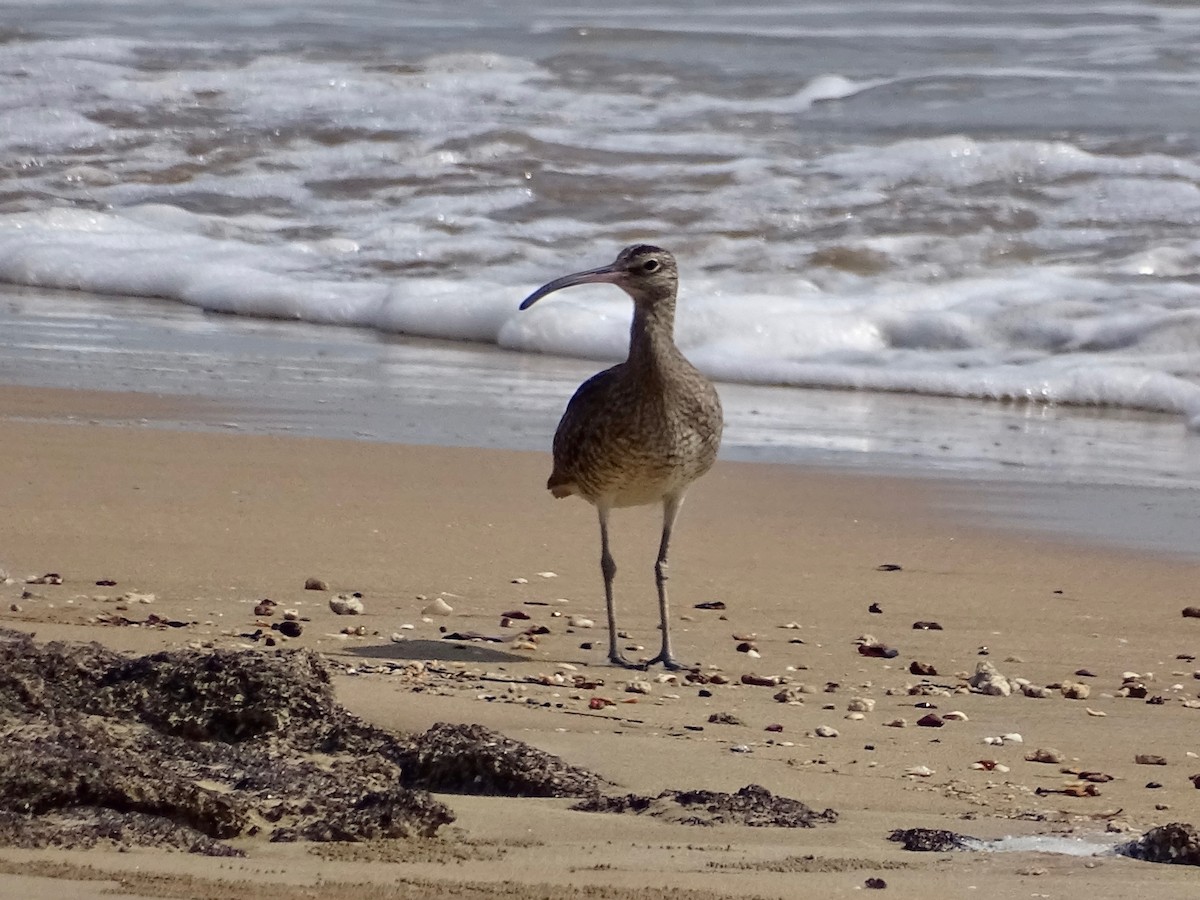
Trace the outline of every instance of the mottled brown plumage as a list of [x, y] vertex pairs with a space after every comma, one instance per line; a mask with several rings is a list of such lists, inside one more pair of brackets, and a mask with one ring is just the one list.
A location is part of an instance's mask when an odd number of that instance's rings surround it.
[[666, 588], [668, 547], [672, 528], [687, 487], [708, 470], [716, 459], [723, 427], [722, 408], [714, 386], [678, 351], [673, 336], [678, 274], [673, 255], [655, 246], [637, 245], [624, 249], [611, 265], [555, 279], [533, 293], [520, 305], [523, 310], [548, 293], [576, 284], [602, 282], [619, 285], [635, 301], [628, 360], [593, 376], [575, 392], [560, 422], [554, 440], [554, 467], [547, 486], [555, 497], [579, 495], [597, 507], [601, 526], [602, 560], [610, 637], [609, 657], [615, 664], [631, 665], [618, 651], [612, 586], [616, 568], [608, 548], [608, 512], [614, 508], [662, 502], [664, 511], [662, 536], [656, 568], [663, 648], [652, 661], [679, 668], [671, 649]]

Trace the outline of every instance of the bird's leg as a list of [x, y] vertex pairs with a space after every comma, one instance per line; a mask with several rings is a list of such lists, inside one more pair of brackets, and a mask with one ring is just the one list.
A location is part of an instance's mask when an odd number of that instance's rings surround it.
[[659, 662], [669, 669], [681, 669], [685, 667], [674, 658], [672, 651], [669, 627], [669, 613], [666, 583], [668, 579], [668, 552], [672, 529], [682, 503], [682, 496], [667, 496], [664, 502], [663, 529], [655, 568], [660, 614], [660, 624], [662, 636], [661, 650], [657, 656], [649, 661], [650, 665]]
[[608, 534], [608, 519], [609, 509], [605, 506], [598, 506], [601, 538], [601, 568], [604, 580], [609, 636], [609, 660], [614, 664], [629, 668], [639, 667], [625, 658], [617, 648], [617, 632], [613, 594], [613, 582], [616, 572], [616, 565], [610, 552]]

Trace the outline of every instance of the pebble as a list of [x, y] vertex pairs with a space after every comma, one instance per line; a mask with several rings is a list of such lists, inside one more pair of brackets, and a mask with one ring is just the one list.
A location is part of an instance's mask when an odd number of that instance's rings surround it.
[[625, 690], [627, 693], [646, 694], [650, 694], [652, 690], [652, 684], [648, 681], [635, 679], [630, 681], [626, 685]]
[[288, 619], [278, 624], [278, 631], [285, 636], [294, 638], [302, 635], [303, 628], [300, 622], [294, 619]]
[[1047, 686], [1036, 685], [1027, 682], [1021, 685], [1021, 691], [1024, 696], [1033, 698], [1042, 699], [1049, 698], [1053, 692]]
[[931, 664], [921, 662], [914, 660], [909, 667], [909, 673], [924, 677], [934, 677], [938, 675], [936, 668]]
[[925, 778], [930, 777], [936, 772], [927, 766], [921, 765], [909, 768], [905, 772], [906, 775]]
[[353, 594], [339, 594], [329, 599], [329, 607], [333, 613], [340, 616], [349, 615], [361, 615], [365, 609], [361, 599]]
[[309, 590], [320, 591], [325, 592], [329, 591], [329, 586], [327, 582], [320, 578], [310, 577], [305, 580], [304, 589]]
[[934, 713], [929, 713], [922, 717], [917, 721], [917, 725], [921, 727], [943, 727], [945, 723], [941, 717]]
[[550, 579], [558, 577], [557, 573], [550, 571], [544, 571], [536, 573], [538, 576], [544, 579]]
[[1153, 765], [1164, 766], [1168, 764], [1166, 759], [1160, 755], [1152, 754], [1137, 754], [1135, 757], [1135, 763], [1142, 765]]
[[958, 711], [950, 711], [943, 714], [943, 719], [950, 721], [969, 721], [968, 717], [964, 712]]
[[[743, 674], [740, 679], [742, 684], [757, 686], [773, 687], [778, 686], [783, 683], [783, 678], [779, 676], [762, 676], [752, 673], [747, 674]], [[715, 676], [710, 680], [716, 683], [716, 678]]]
[[858, 697], [851, 700], [847, 706], [847, 710], [851, 712], [873, 712], [876, 704], [876, 700], [872, 698], [868, 698]]
[[790, 686], [781, 690], [774, 695], [774, 699], [778, 702], [800, 705], [804, 703], [802, 686]]
[[592, 619], [579, 615], [573, 615], [568, 618], [568, 627], [586, 629], [595, 627], [595, 623]]
[[406, 636], [398, 632], [393, 632], [390, 636], [391, 642], [398, 643], [404, 642], [407, 638]]
[[1065, 761], [1065, 757], [1063, 753], [1053, 748], [1039, 748], [1025, 755], [1026, 761], [1051, 764], [1060, 764]]
[[25, 580], [26, 584], [60, 585], [64, 582], [62, 576], [58, 573], [47, 573], [40, 576], [28, 576]]
[[253, 611], [255, 616], [264, 617], [269, 617], [273, 615], [278, 604], [269, 598], [265, 598], [257, 603]]
[[1012, 689], [1011, 684], [1007, 678], [999, 672], [991, 662], [985, 660], [976, 664], [976, 673], [967, 680], [970, 687], [982, 694], [996, 696], [1010, 696]]
[[818, 737], [825, 738], [836, 738], [840, 736], [838, 730], [829, 726], [823, 725], [818, 727], [814, 730], [814, 734]]
[[1106, 712], [1097, 710], [1090, 708], [1085, 708], [1087, 715], [1095, 717], [1107, 717], [1108, 714]]
[[900, 717], [891, 720], [884, 724], [888, 727], [899, 728], [907, 727], [907, 719]]
[[283, 613], [283, 617], [285, 621], [298, 621], [300, 617], [298, 610], [294, 609], [286, 609]]
[[1090, 686], [1081, 682], [1064, 682], [1060, 688], [1062, 694], [1066, 699], [1081, 700], [1087, 699], [1090, 695]]
[[912, 630], [935, 630], [939, 631], [943, 630], [943, 626], [934, 621], [918, 621], [913, 623]]
[[121, 598], [124, 602], [131, 603], [151, 604], [157, 600], [156, 594], [152, 593], [126, 592]]
[[426, 616], [447, 616], [453, 614], [453, 608], [440, 597], [435, 599], [421, 610], [421, 615]]

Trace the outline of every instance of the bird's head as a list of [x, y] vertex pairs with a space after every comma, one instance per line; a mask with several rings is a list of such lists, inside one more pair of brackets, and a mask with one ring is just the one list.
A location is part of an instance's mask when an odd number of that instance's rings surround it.
[[520, 309], [524, 310], [546, 295], [570, 286], [589, 283], [612, 283], [623, 289], [639, 306], [674, 300], [678, 282], [678, 273], [675, 259], [671, 253], [656, 246], [640, 244], [624, 248], [611, 264], [561, 277], [538, 288], [521, 303]]

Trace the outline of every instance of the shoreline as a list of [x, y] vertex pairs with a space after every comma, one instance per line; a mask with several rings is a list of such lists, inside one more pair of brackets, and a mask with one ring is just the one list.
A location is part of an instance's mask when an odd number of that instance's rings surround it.
[[[206, 400], [237, 412], [225, 421], [195, 421], [191, 425], [227, 425], [255, 433], [296, 434], [412, 444], [539, 450], [548, 447], [558, 418], [577, 385], [609, 363], [517, 353], [492, 346], [381, 334], [371, 330], [212, 314], [170, 302], [28, 288], [0, 287], [0, 383], [27, 387], [147, 393]], [[723, 458], [866, 471], [1036, 483], [1109, 484], [1200, 490], [1200, 440], [1175, 416], [1131, 411], [1009, 403], [863, 391], [806, 389], [719, 383], [727, 418]]]

